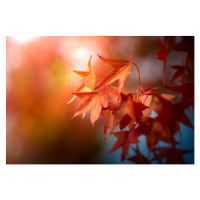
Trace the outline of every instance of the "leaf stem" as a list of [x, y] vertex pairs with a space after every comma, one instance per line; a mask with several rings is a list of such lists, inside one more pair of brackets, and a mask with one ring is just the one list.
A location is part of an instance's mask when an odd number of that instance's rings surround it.
[[137, 98], [137, 102], [139, 100], [139, 96], [140, 88], [140, 74], [138, 66], [133, 62], [132, 61], [133, 66], [134, 64], [138, 72], [139, 82], [138, 89]]
[[163, 76], [163, 86], [165, 86], [165, 74], [166, 66], [166, 62], [164, 61]]

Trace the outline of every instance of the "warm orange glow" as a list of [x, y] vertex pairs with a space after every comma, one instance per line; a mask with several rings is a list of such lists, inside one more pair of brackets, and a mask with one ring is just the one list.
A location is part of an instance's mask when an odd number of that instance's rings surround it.
[[[98, 54], [105, 58], [120, 58], [129, 59], [130, 50], [132, 41], [136, 41], [133, 46], [132, 62], [136, 63], [141, 75], [141, 84], [143, 88], [162, 86], [162, 67], [163, 63], [156, 59], [156, 53], [159, 47], [154, 37], [91, 37], [82, 36], [78, 37], [72, 36], [67, 37], [63, 36], [49, 36], [37, 37], [25, 35], [24, 36], [6, 37], [6, 79], [7, 83], [6, 88], [6, 115], [7, 119], [6, 163], [91, 163], [96, 159], [99, 163], [112, 162], [116, 163], [120, 162], [120, 157], [116, 157], [107, 153], [110, 147], [105, 150], [105, 146], [99, 138], [103, 136], [102, 124], [105, 119], [101, 115], [95, 123], [94, 128], [90, 122], [90, 113], [86, 112], [86, 117], [82, 120], [80, 115], [72, 119], [76, 109], [83, 101], [81, 98], [76, 98], [71, 104], [67, 104], [73, 96], [73, 93], [79, 88], [83, 81], [77, 77], [73, 71], [89, 72], [88, 63], [91, 55], [91, 67], [94, 71], [96, 79], [94, 88], [99, 85], [112, 68], [101, 60], [97, 55]], [[138, 90], [138, 84], [139, 80], [136, 66], [132, 66], [132, 72], [126, 81], [125, 87], [132, 91]], [[113, 144], [112, 137], [106, 145]], [[88, 76], [84, 83], [89, 83], [90, 79]], [[172, 76], [171, 71], [166, 78]], [[101, 88], [93, 90], [99, 92]], [[117, 80], [113, 85], [117, 86]], [[101, 136], [97, 136], [98, 132]]]

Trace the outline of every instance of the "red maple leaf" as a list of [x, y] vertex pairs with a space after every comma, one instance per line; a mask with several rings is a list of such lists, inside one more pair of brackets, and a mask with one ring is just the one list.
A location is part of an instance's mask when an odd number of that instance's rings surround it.
[[133, 151], [137, 154], [127, 159], [128, 160], [137, 164], [151, 164], [147, 157], [144, 156], [140, 151], [138, 147], [138, 145], [136, 145], [136, 149], [132, 148], [133, 150]]
[[172, 148], [163, 147], [159, 147], [155, 148], [155, 151], [158, 151], [158, 156], [163, 159], [164, 158], [166, 158], [165, 164], [182, 164], [186, 163], [184, 161], [183, 155], [187, 154], [188, 153], [193, 152], [190, 150], [184, 150], [176, 148], [175, 147], [175, 146], [170, 147]]
[[[102, 81], [95, 89], [105, 87], [99, 92], [94, 92], [93, 89], [95, 81], [95, 76], [91, 66], [91, 56], [88, 64], [89, 72], [73, 71], [83, 82], [83, 83], [78, 89], [71, 101], [77, 96], [83, 99], [82, 103], [76, 110], [74, 117], [81, 114], [84, 116], [86, 112], [91, 111], [91, 122], [94, 126], [94, 122], [99, 118], [99, 114], [105, 117], [104, 134], [104, 141], [109, 130], [117, 139], [109, 153], [111, 153], [120, 148], [122, 149], [121, 158], [122, 162], [126, 158], [130, 145], [139, 143], [138, 137], [143, 134], [146, 138], [146, 142], [150, 153], [152, 150], [155, 159], [161, 163], [163, 158], [166, 158], [166, 163], [184, 163], [183, 154], [188, 153], [186, 151], [175, 148], [178, 143], [175, 138], [175, 133], [180, 132], [180, 122], [192, 128], [194, 127], [185, 112], [185, 110], [194, 104], [194, 83], [192, 83], [193, 54], [191, 42], [192, 40], [183, 39], [180, 43], [175, 44], [175, 37], [165, 37], [163, 44], [159, 38], [160, 49], [158, 52], [158, 59], [164, 61], [163, 74], [163, 85], [170, 90], [182, 94], [180, 102], [172, 103], [171, 100], [176, 96], [171, 94], [161, 94], [152, 91], [158, 88], [149, 88], [143, 89], [140, 85], [140, 76], [138, 67], [132, 60], [132, 44], [131, 48], [129, 60], [115, 58], [113, 59], [108, 59], [98, 55], [100, 59], [112, 68], [112, 69]], [[170, 67], [176, 70], [171, 80], [171, 83], [180, 78], [182, 85], [176, 86], [165, 86], [165, 73], [167, 65], [167, 60], [172, 50], [187, 51], [186, 62], [185, 60], [186, 66], [175, 65]], [[131, 64], [134, 64], [138, 71], [139, 79], [138, 89], [133, 92], [123, 87], [128, 76], [131, 72]], [[136, 145], [136, 149], [132, 148], [136, 155], [128, 158], [131, 162], [148, 164], [152, 162], [139, 151], [138, 145]], [[156, 147], [159, 141], [161, 141], [172, 145], [172, 148], [160, 148]], [[118, 87], [114, 87], [110, 85], [118, 79]], [[121, 130], [121, 131], [112, 133], [118, 124]], [[190, 50], [184, 48], [186, 43], [190, 46]], [[128, 126], [130, 131], [123, 131], [123, 129]], [[152, 119], [153, 113], [156, 113], [156, 117]], [[108, 100], [107, 99], [107, 94], [109, 95]]]
[[[120, 118], [121, 120], [119, 125], [121, 130], [126, 127], [126, 126], [130, 124], [131, 121], [134, 122], [136, 121], [137, 117], [143, 116], [143, 111], [149, 107], [144, 105], [144, 104], [139, 102], [135, 102], [134, 99], [136, 100], [135, 95], [135, 93], [133, 93], [129, 90], [124, 87], [123, 86], [121, 96], [126, 98], [127, 97], [129, 98], [128, 103], [127, 109], [129, 107], [130, 109], [128, 113], [124, 115], [123, 114], [123, 118]], [[110, 104], [114, 105], [122, 103], [122, 101], [120, 102], [118, 97], [119, 97], [117, 92], [117, 88], [110, 85], [110, 87], [115, 91], [109, 90], [108, 89], [108, 93], [113, 101], [109, 102], [109, 106]], [[111, 110], [112, 106], [111, 106], [107, 108], [109, 109], [110, 108]], [[130, 114], [131, 110], [133, 113], [133, 115]], [[121, 107], [118, 107], [118, 109], [121, 109]], [[118, 119], [117, 124], [119, 123], [119, 120]], [[131, 124], [130, 127], [132, 127]], [[125, 102], [127, 103], [126, 100]], [[152, 88], [151, 90], [153, 90]], [[115, 116], [115, 113], [114, 114]]]
[[165, 85], [165, 71], [167, 67], [166, 65], [167, 59], [172, 50], [175, 48], [175, 37], [173, 36], [166, 36], [165, 38], [164, 45], [161, 41], [159, 37], [157, 37], [160, 47], [160, 49], [157, 54], [157, 59], [162, 60], [164, 62], [163, 73], [163, 85]]
[[152, 95], [156, 96], [159, 100], [161, 104], [161, 110], [155, 110], [158, 114], [159, 116], [166, 115], [171, 115], [171, 125], [175, 123], [176, 122], [181, 122], [187, 126], [193, 128], [193, 126], [185, 113], [185, 109], [186, 109], [192, 104], [189, 102], [178, 102], [174, 104], [173, 104], [169, 101], [163, 97], [159, 94], [154, 92], [155, 93], [151, 92], [153, 93], [149, 93], [148, 95]]
[[181, 78], [181, 82], [184, 83], [186, 75], [185, 68], [184, 66], [176, 65], [172, 66], [170, 66], [171, 68], [176, 70], [176, 71], [173, 76], [170, 82], [171, 83], [180, 78]]
[[120, 148], [122, 148], [121, 159], [121, 161], [124, 161], [125, 158], [128, 152], [128, 151], [130, 144], [135, 144], [139, 143], [139, 141], [135, 132], [135, 125], [134, 125], [131, 130], [127, 131], [114, 132], [113, 134], [116, 138], [117, 136], [117, 140], [111, 149], [108, 153], [111, 153]]
[[159, 116], [155, 118], [146, 117], [142, 117], [138, 119], [139, 125], [136, 129], [137, 134], [140, 135], [144, 134], [146, 137], [146, 142], [149, 149], [151, 152], [155, 147], [155, 146], [158, 142], [159, 141], [166, 137], [172, 137], [171, 133], [167, 125], [168, 121], [169, 121], [171, 116]]
[[181, 102], [191, 102], [192, 105], [194, 102], [194, 84], [192, 83], [184, 83], [186, 84], [182, 84], [177, 86], [169, 87], [171, 86], [164, 86], [168, 89], [175, 92], [182, 94]]
[[[137, 121], [138, 117], [144, 116], [143, 115], [143, 111], [148, 108], [150, 108], [141, 103], [137, 102], [134, 102], [133, 100], [133, 106], [135, 117], [135, 121]], [[120, 122], [120, 128], [121, 130], [125, 128], [126, 126], [130, 124], [131, 120], [133, 120], [130, 116], [126, 114], [122, 120]]]
[[126, 115], [130, 115], [128, 116], [132, 117], [130, 118], [135, 120], [135, 116], [133, 104], [133, 96], [132, 94], [124, 95], [122, 92], [119, 96], [118, 93], [109, 89], [107, 89], [107, 92], [108, 94], [111, 98], [111, 100], [109, 101], [107, 109], [111, 110], [112, 112], [111, 123], [111, 127], [110, 132], [112, 133], [115, 128], [120, 122], [124, 117]]

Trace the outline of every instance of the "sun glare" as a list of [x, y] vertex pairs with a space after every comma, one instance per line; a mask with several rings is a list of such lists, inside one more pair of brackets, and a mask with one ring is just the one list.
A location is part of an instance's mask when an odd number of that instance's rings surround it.
[[75, 66], [75, 70], [82, 70], [87, 71], [88, 69], [88, 64], [87, 64], [91, 55], [93, 56], [92, 59], [92, 66], [96, 60], [95, 52], [90, 49], [89, 49], [85, 47], [82, 46], [80, 47], [76, 50], [75, 51], [72, 56], [73, 58], [73, 59]]
[[12, 38], [16, 41], [23, 44], [26, 43], [28, 43], [38, 38], [37, 36], [24, 35], [21, 35], [17, 36], [13, 36]]

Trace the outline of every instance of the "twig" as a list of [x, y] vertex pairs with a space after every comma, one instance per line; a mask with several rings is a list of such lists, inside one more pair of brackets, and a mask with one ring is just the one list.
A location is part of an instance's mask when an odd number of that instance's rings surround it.
[[156, 152], [154, 148], [152, 151], [159, 164], [162, 164], [162, 160], [161, 159]]

